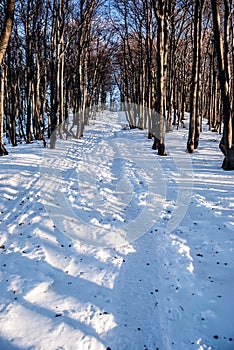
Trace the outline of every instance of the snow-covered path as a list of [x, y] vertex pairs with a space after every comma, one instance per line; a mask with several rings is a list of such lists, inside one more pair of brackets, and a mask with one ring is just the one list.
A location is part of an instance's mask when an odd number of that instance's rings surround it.
[[[152, 141], [147, 140], [144, 130], [120, 130], [125, 123], [118, 114], [104, 114], [91, 123], [81, 141], [69, 140], [61, 152], [56, 151], [56, 156], [43, 152], [39, 144], [21, 146], [10, 149], [10, 155], [0, 159], [0, 182], [1, 186], [0, 209], [0, 349], [71, 350], [127, 350], [234, 349], [234, 306], [233, 302], [234, 284], [234, 172], [223, 172], [220, 166], [222, 157], [218, 149], [218, 135], [208, 132], [202, 133], [200, 148], [191, 158], [191, 164], [184, 152], [187, 135], [187, 130], [167, 134], [168, 157], [158, 158], [151, 149]], [[145, 224], [144, 216], [153, 219], [149, 226]], [[116, 230], [115, 240], [110, 234]], [[62, 202], [66, 208], [58, 209]]]

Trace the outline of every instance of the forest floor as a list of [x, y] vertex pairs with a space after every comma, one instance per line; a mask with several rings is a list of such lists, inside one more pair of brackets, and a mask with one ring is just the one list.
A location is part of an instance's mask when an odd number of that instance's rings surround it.
[[123, 116], [116, 113], [100, 113], [98, 120], [92, 120], [81, 140], [58, 141], [58, 146], [54, 153], [37, 142], [12, 148], [8, 146], [9, 156], [0, 158], [0, 346], [0, 350], [157, 350], [200, 350], [207, 349], [234, 350], [234, 172], [225, 172], [221, 167], [223, 157], [218, 148], [220, 135], [207, 131], [205, 124], [198, 150], [191, 156], [185, 152], [188, 129], [182, 129], [166, 135], [168, 157], [158, 157], [151, 148], [153, 140], [148, 140], [145, 130], [122, 130], [125, 123]]

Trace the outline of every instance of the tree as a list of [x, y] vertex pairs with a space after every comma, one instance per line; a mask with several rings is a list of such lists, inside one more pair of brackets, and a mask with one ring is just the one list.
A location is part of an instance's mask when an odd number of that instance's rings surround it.
[[192, 77], [191, 81], [190, 104], [190, 119], [188, 140], [187, 145], [187, 149], [189, 153], [193, 153], [198, 146], [199, 138], [200, 122], [199, 117], [200, 119], [199, 98], [200, 86], [201, 64], [201, 59], [202, 37], [202, 22], [205, 0], [196, 0], [195, 4], [194, 15], [194, 29], [193, 38], [194, 36], [193, 45], [193, 56]]
[[4, 103], [3, 105], [4, 97], [4, 70], [2, 67], [2, 65], [5, 54], [10, 37], [13, 25], [14, 16], [15, 0], [7, 0], [5, 15], [5, 21], [2, 30], [0, 38], [0, 156], [9, 154], [8, 153], [4, 146], [3, 134], [4, 116]]
[[231, 109], [230, 77], [230, 72], [228, 52], [229, 40], [228, 34], [229, 32], [229, 18], [231, 11], [231, 3], [229, 4], [227, 0], [223, 0], [224, 10], [224, 35], [222, 36], [220, 16], [220, 7], [219, 2], [214, 0], [215, 1], [211, 1], [212, 6], [213, 24], [215, 43], [216, 55], [219, 73], [218, 77], [220, 85], [222, 102], [223, 106], [223, 121], [224, 125], [223, 132], [223, 136], [220, 143], [220, 148], [225, 156], [222, 166], [225, 170], [234, 170], [234, 133], [233, 126], [234, 122], [233, 113], [234, 113]]
[[160, 123], [159, 128], [159, 134], [155, 135], [155, 145], [158, 150], [158, 155], [166, 156], [166, 151], [164, 143], [165, 124], [166, 112], [167, 101], [166, 100], [167, 75], [168, 71], [168, 60], [169, 38], [169, 5], [170, 1], [158, 0], [159, 1], [153, 0], [153, 7], [158, 26], [157, 31], [157, 93], [157, 99], [155, 108], [158, 113], [159, 117], [156, 123]]

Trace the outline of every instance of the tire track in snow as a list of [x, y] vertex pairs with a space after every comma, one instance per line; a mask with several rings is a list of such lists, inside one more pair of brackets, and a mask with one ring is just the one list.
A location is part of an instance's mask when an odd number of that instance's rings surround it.
[[[66, 156], [72, 147], [73, 156], [78, 156], [75, 147], [72, 143], [64, 143], [58, 144], [56, 151], [45, 153], [45, 160], [41, 168], [41, 173], [42, 195], [44, 200], [44, 204], [53, 220], [62, 233], [73, 239], [77, 239], [87, 244], [102, 246], [117, 246], [126, 244], [138, 238], [147, 232], [157, 219], [165, 199], [165, 183], [160, 164], [154, 159], [149, 154], [148, 148], [144, 147], [139, 143], [131, 139], [131, 132], [129, 138], [120, 138], [116, 129], [117, 121], [115, 121], [113, 129], [111, 126], [100, 127], [100, 123], [94, 127], [91, 134], [97, 134], [98, 138], [89, 138], [84, 143], [78, 153], [82, 160], [75, 165], [78, 169], [78, 186], [82, 198], [86, 198], [85, 206], [83, 206], [83, 213], [88, 210], [92, 212], [93, 220], [87, 223], [74, 214], [72, 206], [66, 199], [63, 193], [64, 183], [63, 173], [71, 172], [74, 165]], [[115, 215], [114, 211], [118, 211], [118, 208], [132, 210], [128, 202], [129, 198], [129, 187], [134, 195], [139, 192], [136, 185], [137, 176], [134, 180], [135, 184], [125, 175], [121, 174], [117, 168], [113, 169], [113, 161], [118, 159], [127, 164], [130, 163], [134, 164], [135, 169], [139, 168], [144, 170], [144, 175], [145, 189], [148, 197], [144, 205], [138, 203], [139, 212], [135, 210], [136, 216], [131, 221], [121, 225], [113, 224], [105, 227], [103, 223], [95, 224], [99, 221], [94, 217], [98, 214], [94, 208], [99, 208], [100, 204], [102, 211], [106, 211], [108, 206], [108, 201], [113, 203], [114, 198], [115, 205], [111, 215]], [[104, 166], [106, 173], [104, 176], [114, 177], [113, 170], [118, 172], [115, 186], [111, 187], [107, 200], [104, 204], [101, 196], [97, 196], [97, 177]], [[89, 152], [85, 152], [86, 146], [90, 143]], [[157, 178], [151, 175], [153, 172], [157, 172]], [[101, 129], [101, 138], [99, 135], [100, 131], [97, 127]], [[123, 186], [128, 188], [126, 192]], [[92, 207], [87, 209], [88, 205]]]

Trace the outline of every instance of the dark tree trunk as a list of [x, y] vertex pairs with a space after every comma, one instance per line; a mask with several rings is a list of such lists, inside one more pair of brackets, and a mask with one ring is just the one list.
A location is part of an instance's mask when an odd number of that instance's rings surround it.
[[199, 107], [198, 103], [200, 82], [200, 60], [202, 40], [202, 20], [204, 4], [204, 0], [196, 0], [194, 14], [194, 33], [193, 35], [194, 39], [193, 46], [193, 58], [192, 75], [190, 97], [190, 115], [189, 132], [187, 145], [187, 149], [189, 153], [193, 153], [198, 146], [200, 125], [199, 124]]
[[13, 24], [14, 16], [15, 0], [7, 0], [6, 9], [5, 20], [1, 34], [0, 39], [0, 156], [7, 155], [8, 153], [6, 149], [5, 149], [3, 137], [4, 127], [4, 74], [2, 64], [11, 34]]
[[[229, 75], [228, 58], [224, 56], [227, 54], [225, 47], [227, 44], [227, 38], [228, 37], [224, 36], [224, 49], [223, 46], [220, 19], [219, 9], [219, 5], [216, 1], [212, 1], [213, 26], [214, 32], [215, 42], [216, 56], [217, 58], [219, 75], [218, 76], [220, 84], [221, 94], [223, 106], [223, 121], [224, 125], [223, 132], [223, 136], [220, 143], [220, 150], [224, 153], [225, 157], [222, 166], [224, 170], [234, 170], [234, 164], [233, 127], [233, 111], [231, 111], [231, 99], [229, 89]], [[229, 16], [229, 7], [226, 0], [224, 0], [225, 5], [225, 18]], [[228, 33], [227, 29], [225, 29], [224, 33]], [[229, 21], [225, 20], [226, 26]]]

